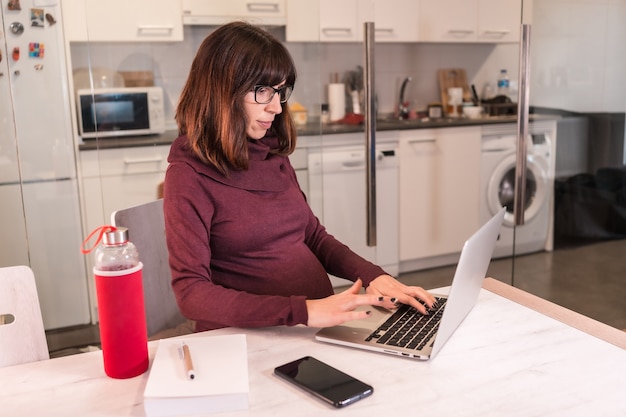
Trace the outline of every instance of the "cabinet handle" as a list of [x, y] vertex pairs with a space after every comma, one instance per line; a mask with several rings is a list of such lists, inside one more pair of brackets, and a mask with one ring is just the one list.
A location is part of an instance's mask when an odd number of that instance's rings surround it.
[[162, 157], [156, 156], [157, 157], [147, 158], [125, 158], [124, 160], [124, 164], [129, 165], [135, 164], [154, 163], [160, 163], [164, 160], [163, 159]]
[[322, 28], [321, 30], [323, 34], [330, 37], [335, 36], [350, 36], [352, 32], [353, 31], [349, 28]]
[[436, 142], [436, 138], [424, 138], [422, 139], [412, 139], [408, 140], [409, 145], [410, 144], [419, 143], [434, 143]]
[[504, 36], [510, 33], [510, 31], [508, 30], [485, 30], [483, 33], [488, 36]]
[[279, 4], [277, 3], [253, 2], [255, 3], [247, 3], [247, 7], [248, 11], [253, 12], [279, 12]]
[[473, 30], [455, 29], [450, 29], [452, 30], [448, 30], [448, 33], [455, 36], [465, 36], [473, 34], [474, 32]]
[[174, 29], [172, 26], [150, 26], [146, 25], [144, 26], [138, 26], [137, 30], [138, 32], [138, 36], [170, 36]]
[[360, 168], [359, 169], [365, 165], [365, 161], [363, 160], [356, 160], [352, 161], [346, 161], [342, 163], [342, 167], [352, 169], [356, 168]]

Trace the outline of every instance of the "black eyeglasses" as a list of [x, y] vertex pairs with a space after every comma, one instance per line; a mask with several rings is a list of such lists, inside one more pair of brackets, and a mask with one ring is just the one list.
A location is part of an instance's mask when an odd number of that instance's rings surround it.
[[280, 93], [279, 94], [280, 103], [286, 103], [293, 91], [293, 85], [286, 85], [278, 89], [270, 86], [256, 85], [253, 89], [255, 97], [255, 102], [262, 104], [266, 104], [270, 103], [276, 93]]

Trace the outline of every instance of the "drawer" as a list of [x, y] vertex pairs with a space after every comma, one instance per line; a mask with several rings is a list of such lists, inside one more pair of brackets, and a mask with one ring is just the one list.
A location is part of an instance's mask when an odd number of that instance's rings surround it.
[[168, 166], [167, 157], [171, 146], [152, 146], [150, 147], [139, 147], [99, 150], [80, 151], [81, 173], [83, 178], [103, 176], [140, 174], [158, 172], [164, 172]]

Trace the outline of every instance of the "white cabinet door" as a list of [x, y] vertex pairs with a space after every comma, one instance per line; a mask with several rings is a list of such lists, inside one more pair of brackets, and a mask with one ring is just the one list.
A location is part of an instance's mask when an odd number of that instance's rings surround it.
[[80, 155], [81, 165], [81, 177], [83, 182], [84, 210], [87, 228], [90, 230], [109, 222], [111, 213], [116, 210], [148, 202], [157, 199], [157, 192], [159, 184], [164, 180], [165, 171], [167, 167], [167, 157], [170, 146], [155, 146], [153, 147], [141, 147], [86, 151], [81, 151]]
[[399, 168], [400, 258], [401, 263], [450, 254], [458, 253], [466, 239], [478, 228], [479, 218], [480, 149], [481, 133], [480, 127], [402, 131], [399, 144], [400, 170]]
[[289, 42], [315, 42], [319, 41], [319, 32], [320, 22], [319, 18], [320, 10], [320, 5], [319, 0], [286, 0], [286, 40]]
[[493, 43], [518, 42], [522, 8], [521, 0], [420, 0], [419, 23], [419, 40], [427, 42], [474, 42]]
[[287, 0], [287, 17], [286, 40], [290, 42], [352, 42], [359, 41], [360, 31], [358, 24], [358, 0], [343, 0], [339, 2], [331, 0]]
[[67, 41], [183, 41], [183, 26], [180, 0], [106, 0], [62, 0], [63, 13], [65, 25], [64, 29]]
[[220, 25], [235, 20], [244, 20], [254, 24], [269, 25], [284, 25], [286, 17], [285, 4], [287, 0], [231, 0], [227, 1], [213, 0], [182, 0], [183, 20], [183, 24], [194, 25]]
[[357, 14], [358, 0], [343, 0], [339, 1], [333, 0], [319, 0], [319, 40], [325, 42], [340, 42], [359, 41], [359, 31]]
[[[419, 37], [418, 29], [419, 13], [419, 2], [414, 0], [373, 0], [374, 7], [375, 37], [375, 42], [413, 42], [418, 41]], [[371, 9], [371, 2], [366, 2], [365, 4], [361, 3], [359, 10], [367, 9]], [[361, 29], [364, 21], [372, 21], [361, 15], [360, 22]]]
[[478, 9], [478, 40], [481, 42], [519, 42], [521, 20], [522, 0], [479, 0]]
[[[100, 226], [111, 224], [110, 216], [114, 211], [156, 200], [158, 196], [158, 186], [164, 180], [170, 146], [155, 146], [153, 147], [144, 147], [81, 151], [80, 155], [83, 204], [82, 208], [84, 227], [89, 232]], [[97, 299], [93, 282], [89, 280], [92, 311], [92, 317], [97, 317]], [[93, 257], [86, 257], [87, 265], [89, 272], [93, 267]]]
[[287, 0], [287, 17], [286, 40], [292, 42], [363, 42], [363, 23], [369, 21], [375, 21], [375, 41], [380, 42], [409, 42], [418, 40], [418, 26], [419, 3], [414, 0], [343, 0], [339, 2], [330, 0]]
[[477, 38], [477, 0], [420, 0], [419, 23], [419, 37], [420, 41], [431, 42], [475, 42]]

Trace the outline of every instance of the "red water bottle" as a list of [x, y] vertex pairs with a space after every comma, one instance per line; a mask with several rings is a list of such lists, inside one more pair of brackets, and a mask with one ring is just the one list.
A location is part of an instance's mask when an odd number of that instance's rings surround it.
[[139, 255], [134, 244], [128, 240], [128, 228], [105, 226], [101, 230], [102, 244], [96, 248], [94, 272], [98, 305], [99, 326], [105, 373], [112, 378], [130, 378], [144, 373], [148, 368], [149, 363], [147, 343], [147, 332], [142, 279], [142, 264], [139, 260]]

